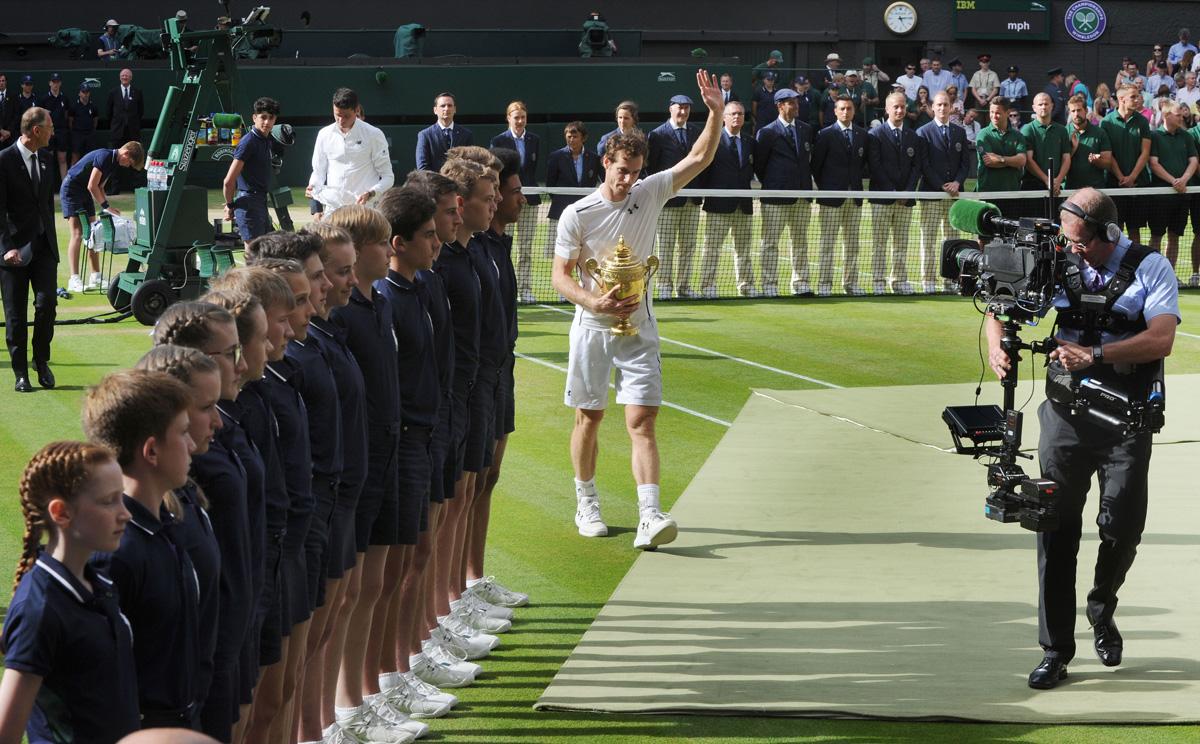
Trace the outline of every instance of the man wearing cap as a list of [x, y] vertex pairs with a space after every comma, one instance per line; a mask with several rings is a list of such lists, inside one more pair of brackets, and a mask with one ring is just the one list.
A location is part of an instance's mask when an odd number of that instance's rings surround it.
[[1190, 43], [1190, 29], [1186, 28], [1180, 28], [1178, 35], [1178, 42], [1169, 48], [1166, 61], [1170, 64], [1170, 71], [1174, 72], [1186, 53], [1190, 51], [1194, 54], [1200, 54], [1200, 50], [1194, 45]]
[[[897, 91], [888, 95], [885, 104], [887, 119], [871, 129], [868, 144], [868, 160], [871, 177], [870, 191], [916, 191], [923, 162], [926, 158], [923, 141], [912, 129], [905, 127], [907, 99], [903, 92]], [[872, 199], [873, 244], [872, 265], [873, 292], [884, 295], [885, 287], [898, 294], [911, 294], [914, 289], [908, 280], [907, 257], [914, 202], [910, 200]], [[888, 275], [887, 247], [891, 246], [891, 274]]]
[[782, 62], [783, 56], [781, 50], [772, 50], [767, 60], [758, 64], [753, 68], [752, 75], [752, 85], [757, 85], [764, 77], [768, 72], [777, 73], [777, 69]]
[[819, 94], [813, 91], [810, 81], [804, 75], [797, 75], [793, 80], [792, 88], [797, 94], [796, 102], [797, 106], [796, 118], [801, 121], [812, 126], [819, 107]]
[[777, 92], [777, 72], [767, 71], [761, 81], [761, 85], [754, 90], [753, 111], [755, 129], [760, 128], [773, 121], [776, 115], [775, 96]]
[[[703, 206], [706, 226], [700, 264], [700, 287], [703, 297], [710, 299], [717, 297], [716, 275], [723, 245], [727, 236], [732, 235], [736, 285], [740, 296], [747, 296], [754, 286], [753, 266], [750, 247], [751, 233], [750, 217], [753, 213], [753, 200], [749, 198], [705, 197]], [[726, 104], [723, 116], [724, 126], [721, 135], [721, 142], [707, 171], [701, 177], [707, 189], [750, 189], [753, 175], [753, 141], [744, 129], [745, 114], [743, 105], [736, 100]]]
[[[132, 85], [133, 79], [132, 69], [126, 68], [119, 72], [119, 85], [110, 92], [107, 100], [106, 114], [110, 127], [110, 148], [117, 149], [129, 141], [140, 141], [141, 123], [144, 111], [144, 102], [141, 90]], [[120, 185], [115, 182], [123, 175], [119, 172], [114, 178], [110, 179], [109, 186], [112, 194], [119, 193]]]
[[1043, 92], [1050, 96], [1053, 108], [1051, 118], [1054, 122], [1065, 125], [1066, 119], [1066, 94], [1063, 86], [1064, 74], [1061, 67], [1056, 67], [1046, 71], [1048, 80]]
[[954, 86], [959, 94], [959, 98], [965, 105], [967, 100], [968, 90], [968, 81], [966, 77], [963, 73], [963, 62], [957, 57], [951, 60], [947, 65], [950, 69], [951, 77], [950, 85]]
[[[680, 298], [694, 297], [691, 282], [692, 267], [701, 198], [676, 197], [666, 201], [658, 222], [657, 239], [660, 267], [657, 281], [658, 299], [670, 299], [674, 290]], [[682, 93], [669, 99], [669, 119], [647, 135], [647, 147], [646, 170], [649, 175], [670, 170], [690, 153], [700, 133], [699, 128], [687, 125], [693, 100]], [[693, 188], [703, 188], [703, 175], [692, 183]]]
[[923, 76], [923, 83], [927, 88], [931, 97], [938, 92], [945, 90], [951, 83], [952, 76], [950, 72], [942, 68], [942, 64], [940, 58], [933, 58], [930, 62], [930, 69], [925, 72]]
[[1021, 128], [1021, 133], [1026, 142], [1026, 154], [1025, 171], [1021, 186], [1022, 190], [1034, 192], [1035, 196], [1026, 202], [1022, 216], [1047, 217], [1045, 194], [1049, 186], [1056, 197], [1070, 168], [1072, 157], [1072, 144], [1066, 127], [1051, 120], [1053, 104], [1048, 94], [1040, 93], [1034, 98], [1034, 119]]
[[[968, 177], [972, 157], [965, 129], [951, 122], [952, 107], [947, 94], [943, 91], [932, 97], [934, 118], [916, 131], [925, 143], [920, 191], [941, 192], [957, 199]], [[922, 199], [918, 202], [922, 239], [922, 288], [925, 293], [938, 292], [937, 277], [940, 261], [940, 236], [942, 240], [960, 237], [951, 227], [948, 220], [949, 200]]]
[[99, 36], [99, 46], [97, 50], [97, 57], [107, 62], [117, 60], [121, 52], [121, 45], [118, 37], [119, 23], [114, 19], [109, 19], [105, 25], [105, 32]]
[[1174, 78], [1169, 72], [1167, 63], [1161, 60], [1157, 65], [1155, 72], [1146, 79], [1145, 89], [1152, 97], [1156, 97], [1161, 86], [1165, 85], [1171, 94], [1174, 94], [1177, 88]]
[[826, 67], [822, 74], [822, 88], [826, 89], [835, 82], [835, 79], [841, 71], [841, 59], [839, 54], [835, 52], [830, 52], [826, 58]]
[[62, 90], [62, 79], [60, 74], [56, 72], [51, 74], [49, 82], [49, 91], [41, 97], [37, 105], [49, 112], [53, 123], [55, 131], [47, 150], [53, 160], [57, 162], [60, 180], [66, 176], [68, 155], [70, 148], [70, 131], [67, 111], [70, 104]]
[[37, 105], [37, 98], [33, 92], [34, 80], [32, 75], [26, 74], [21, 78], [21, 89], [14, 101], [14, 122], [19, 130], [19, 123], [25, 112]]
[[976, 56], [980, 67], [972, 76], [970, 83], [970, 90], [978, 106], [987, 107], [990, 101], [997, 93], [1001, 84], [998, 76], [995, 71], [990, 70], [991, 54], [983, 53]]
[[[855, 104], [847, 95], [837, 99], [834, 109], [836, 120], [816, 135], [811, 163], [814, 179], [819, 190], [856, 191], [863, 189], [863, 179], [867, 172], [866, 152], [869, 135], [865, 129], [855, 124]], [[844, 245], [843, 288], [848, 295], [865, 294], [858, 283], [859, 228], [861, 217], [861, 199], [830, 198], [817, 200], [821, 240], [817, 295], [826, 297], [831, 293], [835, 247], [840, 233]]]
[[875, 61], [873, 57], [867, 56], [862, 61], [862, 77], [864, 84], [869, 85], [878, 92], [882, 92], [890, 89], [891, 80], [889, 76], [875, 65]]
[[13, 143], [15, 135], [19, 134], [19, 123], [15, 119], [15, 101], [11, 92], [7, 87], [7, 76], [0, 72], [0, 150]]
[[846, 82], [846, 75], [840, 70], [835, 70], [831, 80], [821, 96], [821, 106], [818, 112], [818, 131], [836, 120], [834, 110], [837, 98], [845, 92]]
[[867, 124], [874, 116], [875, 107], [879, 102], [879, 98], [875, 89], [862, 82], [860, 71], [849, 69], [846, 73], [846, 83], [840, 94], [850, 97], [855, 106], [856, 116], [857, 121], [865, 128]]
[[[764, 190], [812, 190], [810, 163], [813, 130], [808, 123], [797, 118], [797, 91], [784, 88], [776, 93], [777, 118], [757, 130], [753, 159], [755, 172]], [[808, 229], [811, 213], [811, 200], [780, 197], [761, 198], [762, 212], [760, 256], [760, 268], [763, 296], [778, 295], [778, 261], [779, 243], [785, 228], [789, 231], [791, 242], [791, 291], [797, 295], [811, 294], [808, 260]], [[743, 296], [753, 296], [753, 280]]]
[[77, 97], [68, 108], [67, 115], [69, 127], [70, 161], [72, 165], [84, 155], [92, 150], [92, 139], [98, 123], [99, 111], [96, 105], [90, 99], [90, 88], [87, 83], [80, 83]]

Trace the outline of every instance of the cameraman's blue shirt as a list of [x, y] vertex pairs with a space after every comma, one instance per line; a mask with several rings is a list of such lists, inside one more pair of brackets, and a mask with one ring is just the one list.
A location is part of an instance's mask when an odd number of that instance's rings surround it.
[[[1116, 301], [1112, 309], [1130, 319], [1136, 319], [1140, 312], [1148, 324], [1153, 317], [1169, 314], [1176, 318], [1177, 323], [1182, 322], [1178, 300], [1178, 281], [1168, 260], [1160, 253], [1155, 252], [1148, 255], [1137, 267], [1132, 283]], [[1121, 262], [1132, 243], [1128, 236], [1122, 236], [1109, 259], [1103, 266], [1097, 268], [1103, 282], [1107, 283], [1119, 268]], [[1060, 328], [1057, 336], [1062, 340], [1078, 343], [1082, 332], [1075, 329]], [[1129, 332], [1120, 334], [1104, 331], [1100, 343], [1109, 343], [1131, 337], [1137, 333]], [[1070, 304], [1065, 292], [1060, 290], [1054, 300], [1055, 308], [1067, 309]]]

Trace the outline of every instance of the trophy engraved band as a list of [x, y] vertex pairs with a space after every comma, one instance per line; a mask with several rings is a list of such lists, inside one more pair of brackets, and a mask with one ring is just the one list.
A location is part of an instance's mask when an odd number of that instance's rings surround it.
[[[619, 286], [615, 298], [626, 299], [632, 297], [642, 297], [647, 292], [649, 280], [659, 267], [659, 259], [654, 256], [647, 257], [645, 264], [640, 263], [634, 258], [631, 248], [625, 243], [624, 236], [620, 236], [613, 256], [599, 262], [594, 258], [588, 258], [584, 263], [584, 269], [598, 285], [602, 293], [606, 293]], [[626, 317], [618, 320], [610, 330], [614, 336], [633, 336], [640, 332]]]

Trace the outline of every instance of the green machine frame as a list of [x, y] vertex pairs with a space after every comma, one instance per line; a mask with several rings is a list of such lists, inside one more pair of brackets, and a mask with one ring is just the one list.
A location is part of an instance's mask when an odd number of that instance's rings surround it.
[[[241, 90], [236, 60], [239, 49], [263, 38], [278, 44], [280, 30], [262, 24], [270, 9], [257, 7], [241, 25], [227, 30], [180, 31], [176, 18], [166, 19], [162, 39], [173, 70], [182, 73], [178, 84], [168, 87], [146, 160], [165, 162], [167, 188], [162, 191], [140, 186], [135, 192], [134, 219], [138, 236], [129, 250], [127, 269], [112, 279], [107, 297], [115, 310], [129, 310], [139, 322], [151, 326], [172, 302], [198, 298], [206, 290], [209, 279], [233, 266], [233, 252], [241, 248], [241, 241], [236, 232], [222, 232], [219, 220], [209, 221], [206, 188], [188, 184], [189, 174], [200, 168], [227, 168], [235, 149], [229, 145], [206, 146], [198, 134], [201, 118], [209, 111], [236, 112], [249, 110], [249, 100]], [[268, 198], [283, 229], [293, 228], [286, 208], [291, 202], [290, 189], [273, 187]]]

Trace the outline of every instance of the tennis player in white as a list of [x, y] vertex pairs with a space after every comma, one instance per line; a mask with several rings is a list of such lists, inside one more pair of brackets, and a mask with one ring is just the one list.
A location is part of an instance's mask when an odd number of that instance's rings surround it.
[[[577, 502], [575, 521], [580, 534], [589, 538], [608, 535], [601, 516], [595, 480], [599, 426], [604, 416], [613, 369], [617, 403], [625, 406], [625, 419], [632, 446], [632, 469], [638, 491], [639, 521], [634, 548], [652, 550], [675, 539], [678, 531], [676, 523], [660, 509], [660, 463], [655, 431], [656, 417], [663, 398], [657, 324], [652, 312], [650, 292], [643, 298], [616, 299], [616, 288], [602, 295], [588, 275], [578, 268], [590, 257], [602, 261], [611, 255], [622, 235], [640, 263], [652, 255], [658, 219], [664, 203], [706, 169], [720, 143], [724, 101], [716, 76], [699, 69], [697, 79], [700, 97], [709, 112], [705, 127], [689, 154], [672, 168], [638, 180], [647, 151], [646, 140], [640, 131], [609, 137], [603, 158], [605, 179], [596, 191], [567, 207], [559, 220], [552, 279], [555, 290], [577, 306], [570, 334], [566, 404], [577, 409], [571, 443]], [[627, 318], [640, 332], [632, 336], [614, 336], [610, 331], [619, 318]]]

